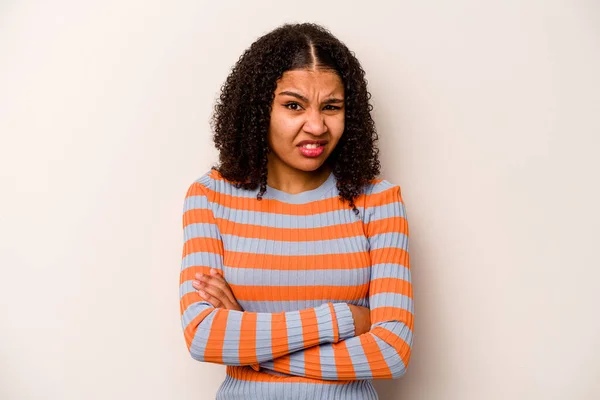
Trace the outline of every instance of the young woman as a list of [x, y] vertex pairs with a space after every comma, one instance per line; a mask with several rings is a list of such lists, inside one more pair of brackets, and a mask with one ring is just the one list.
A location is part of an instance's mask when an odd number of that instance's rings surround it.
[[399, 186], [377, 177], [380, 171], [376, 132], [363, 69], [351, 51], [322, 26], [307, 24], [286, 24], [257, 39], [241, 56], [225, 82], [213, 116], [214, 141], [220, 153], [220, 165], [214, 166], [191, 184], [186, 195], [183, 214], [184, 244], [180, 283], [181, 318], [187, 348], [195, 360], [227, 365], [227, 375], [216, 396], [220, 399], [377, 399], [371, 380], [402, 377], [408, 367], [412, 345], [413, 309], [406, 212]]

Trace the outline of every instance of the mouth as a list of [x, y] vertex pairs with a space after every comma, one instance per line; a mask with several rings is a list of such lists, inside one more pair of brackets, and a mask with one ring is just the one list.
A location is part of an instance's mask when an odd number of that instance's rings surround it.
[[298, 147], [300, 152], [303, 156], [312, 158], [317, 157], [318, 157], [325, 152], [324, 151], [325, 144], [322, 145], [318, 144], [307, 144], [303, 145], [296, 146]]
[[297, 146], [299, 147], [309, 149], [315, 149], [321, 147], [322, 147], [327, 143], [307, 143], [303, 144]]

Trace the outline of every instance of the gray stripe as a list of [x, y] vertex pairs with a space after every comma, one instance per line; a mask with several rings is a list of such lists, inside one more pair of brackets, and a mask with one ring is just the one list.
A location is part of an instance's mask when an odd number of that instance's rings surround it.
[[369, 238], [370, 246], [370, 250], [373, 250], [383, 248], [399, 248], [408, 251], [408, 237], [404, 234], [397, 232], [389, 232], [375, 235]]
[[407, 296], [396, 293], [384, 292], [385, 293], [380, 293], [370, 296], [370, 300], [371, 310], [381, 307], [394, 307], [403, 309], [413, 313], [413, 302], [411, 298]]
[[377, 394], [374, 388], [371, 380], [352, 381], [344, 384], [335, 384], [327, 383], [323, 384], [299, 382], [270, 382], [248, 381], [238, 380], [227, 375], [217, 394], [217, 400], [246, 400], [250, 399], [263, 400], [295, 400], [299, 399], [322, 400], [378, 400]]
[[217, 239], [221, 238], [218, 226], [212, 223], [195, 223], [187, 225], [184, 229], [184, 240], [188, 240], [194, 238], [204, 237]]
[[298, 351], [296, 352], [291, 354], [290, 357], [290, 371], [292, 375], [297, 375], [302, 376], [305, 374], [304, 361], [304, 351]]
[[184, 199], [183, 213], [184, 212], [194, 209], [211, 209], [211, 204], [205, 195], [197, 195], [195, 196], [190, 196]]
[[192, 280], [186, 280], [188, 281], [184, 281], [180, 286], [180, 298], [189, 293], [197, 291], [192, 285]]
[[359, 306], [368, 307], [369, 303], [368, 298], [362, 298], [356, 301], [349, 301], [346, 299], [321, 299], [303, 300], [281, 301], [246, 301], [238, 300], [238, 302], [245, 311], [260, 312], [268, 312], [297, 311], [306, 308], [311, 308], [320, 306], [327, 302], [338, 303], [344, 303], [353, 304]]
[[322, 342], [326, 342], [333, 343], [334, 337], [333, 324], [333, 320], [331, 310], [328, 306], [327, 308], [316, 309], [316, 313], [317, 323], [319, 338], [321, 338]]
[[401, 217], [406, 218], [405, 206], [401, 203], [397, 202], [394, 202], [383, 205], [368, 207], [368, 215], [365, 220], [366, 223], [382, 219], [394, 217]]
[[191, 344], [190, 351], [192, 358], [200, 361], [204, 361], [204, 353], [210, 332], [210, 328], [215, 314], [216, 313], [212, 312], [204, 319], [203, 323], [199, 325]]
[[239, 312], [231, 311], [228, 313], [222, 353], [223, 361], [226, 364], [232, 364], [239, 365], [239, 352], [240, 330], [241, 322], [243, 313]]
[[290, 311], [286, 316], [286, 322], [288, 342], [288, 348], [290, 352], [292, 352], [303, 348], [302, 321], [301, 323], [300, 313], [296, 311]]
[[256, 353], [259, 360], [265, 359], [268, 360], [272, 358], [272, 341], [271, 328], [272, 318], [270, 313], [258, 313], [257, 316], [256, 347]]
[[333, 347], [330, 345], [324, 345], [320, 347], [320, 358], [321, 370], [324, 378], [328, 378], [333, 380], [337, 380], [337, 370], [335, 360]]
[[366, 379], [372, 378], [372, 373], [366, 356], [359, 337], [354, 337], [347, 340], [346, 341], [347, 348], [349, 353], [354, 370], [356, 374], [357, 378]]
[[[368, 283], [370, 278], [371, 267], [351, 269], [326, 269], [304, 270], [283, 270], [244, 268], [232, 268], [225, 265], [224, 272], [227, 282], [233, 285], [268, 286], [312, 286], [316, 285], [335, 286], [344, 286], [359, 285]], [[391, 264], [396, 270], [399, 265]]]
[[381, 263], [372, 265], [371, 270], [371, 280], [382, 278], [396, 278], [403, 279], [410, 282], [411, 278], [411, 274], [410, 269], [404, 266], [398, 264], [390, 263]]
[[185, 330], [190, 322], [196, 317], [203, 311], [208, 308], [213, 307], [209, 303], [202, 301], [200, 302], [196, 302], [189, 305], [183, 313], [181, 317], [183, 329]]
[[195, 252], [187, 255], [182, 259], [182, 270], [189, 267], [196, 266], [206, 266], [216, 268], [222, 270], [222, 255], [214, 253], [206, 252]]

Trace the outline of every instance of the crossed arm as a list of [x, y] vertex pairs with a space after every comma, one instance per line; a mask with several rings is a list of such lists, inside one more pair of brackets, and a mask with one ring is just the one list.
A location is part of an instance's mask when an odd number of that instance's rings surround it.
[[262, 368], [299, 376], [329, 380], [346, 380], [396, 378], [404, 374], [409, 362], [412, 343], [413, 315], [412, 292], [408, 248], [408, 226], [399, 186], [382, 181], [369, 197], [366, 218], [372, 264], [369, 291], [369, 310], [361, 314], [361, 307], [340, 303], [326, 303], [320, 306], [297, 311], [276, 313], [256, 313], [243, 311], [220, 273], [222, 269], [223, 247], [205, 187], [196, 181], [190, 188], [186, 196], [183, 219], [184, 231], [184, 249], [180, 282], [180, 298], [182, 321], [187, 347], [194, 359], [230, 365], [250, 365], [257, 370]]

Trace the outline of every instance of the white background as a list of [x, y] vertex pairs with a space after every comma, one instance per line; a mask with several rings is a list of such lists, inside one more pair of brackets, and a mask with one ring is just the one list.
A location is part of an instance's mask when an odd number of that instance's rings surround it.
[[380, 140], [383, 178], [401, 185], [411, 229], [411, 255], [415, 301], [415, 340], [409, 372], [399, 380], [376, 382], [382, 400], [600, 399], [600, 264], [599, 260], [600, 2], [592, 0], [432, 1], [159, 1], [4, 1], [0, 2], [0, 399], [211, 399], [224, 376], [224, 366], [196, 362], [187, 354], [179, 317], [178, 284], [182, 246], [181, 212], [187, 187], [217, 160], [208, 122], [217, 92], [236, 60], [255, 39], [282, 23], [311, 21], [324, 24], [355, 52], [367, 73]]

